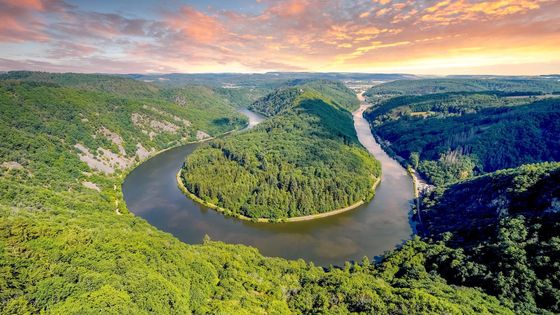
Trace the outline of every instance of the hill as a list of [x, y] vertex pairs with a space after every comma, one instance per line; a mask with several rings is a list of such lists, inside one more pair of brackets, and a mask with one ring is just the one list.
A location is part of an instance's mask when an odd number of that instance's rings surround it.
[[417, 96], [406, 96], [394, 97], [381, 102], [364, 115], [372, 124], [374, 131], [388, 151], [405, 159], [407, 164], [412, 165], [427, 177], [430, 182], [439, 185], [467, 178], [474, 175], [536, 162], [560, 160], [559, 139], [557, 135], [560, 131], [558, 123], [560, 116], [560, 98], [536, 96], [511, 96], [493, 92], [457, 92]]
[[199, 73], [195, 74], [185, 73], [155, 74], [131, 74], [123, 76], [141, 81], [150, 82], [159, 86], [181, 87], [187, 85], [203, 85], [211, 87], [246, 88], [267, 89], [271, 90], [279, 88], [288, 82], [294, 80], [320, 80], [343, 81], [361, 81], [366, 82], [377, 81], [375, 82], [418, 78], [416, 76], [405, 74], [381, 74], [359, 73], [341, 73], [287, 72], [270, 72], [266, 73]]
[[480, 78], [447, 78], [429, 79], [407, 80], [398, 80], [381, 84], [368, 89], [365, 94], [369, 98], [375, 98], [379, 96], [412, 95], [419, 95], [439, 93], [460, 92], [469, 92], [492, 91], [548, 94], [551, 93], [560, 93], [560, 82], [549, 78], [533, 77], [494, 77]]
[[422, 209], [420, 213], [422, 234], [426, 237], [445, 240], [447, 245], [457, 249], [447, 254], [447, 260], [442, 254], [432, 259], [438, 266], [437, 271], [453, 283], [483, 287], [488, 293], [498, 296], [503, 300], [514, 300], [520, 313], [540, 313], [544, 309], [556, 313], [560, 312], [560, 269], [557, 262], [560, 257], [560, 226], [560, 163], [543, 163], [523, 166], [518, 168], [503, 170], [437, 189], [424, 198]]
[[70, 87], [77, 88], [81, 90], [85, 90], [103, 92], [124, 96], [141, 97], [153, 97], [158, 93], [159, 88], [151, 84], [115, 75], [93, 74], [65, 73], [54, 73], [26, 71], [11, 71], [0, 75], [0, 80], [16, 80], [20, 82], [32, 82], [57, 85], [63, 87]]
[[237, 108], [247, 108], [254, 102], [260, 98], [266, 95], [269, 91], [268, 89], [254, 88], [212, 88], [215, 93], [228, 102], [230, 106]]
[[266, 116], [272, 116], [298, 105], [302, 100], [314, 98], [319, 98], [332, 105], [351, 111], [356, 110], [359, 106], [359, 102], [352, 91], [346, 87], [343, 83], [335, 81], [319, 80], [295, 80], [288, 83], [287, 86], [276, 90], [261, 98], [249, 106], [250, 110], [260, 113]]
[[[78, 142], [92, 154], [120, 155], [130, 158], [138, 153], [137, 145], [158, 150], [193, 136], [196, 129], [183, 125], [175, 132], [157, 129], [190, 118], [183, 107], [164, 99], [126, 98], [119, 94], [59, 85], [49, 82], [22, 82], [11, 79], [1, 81], [0, 114], [0, 281], [0, 314], [123, 314], [163, 314], [356, 313], [398, 313], [513, 314], [509, 306], [477, 289], [448, 285], [440, 276], [428, 272], [416, 253], [428, 245], [418, 240], [410, 243], [379, 265], [373, 265], [366, 259], [360, 264], [348, 263], [345, 269], [315, 267], [305, 262], [263, 257], [254, 248], [205, 240], [202, 245], [187, 245], [127, 212], [120, 190], [121, 177], [129, 168], [109, 173], [91, 167], [80, 159], [81, 150], [74, 146]], [[146, 119], [133, 120], [133, 112]]]
[[[22, 206], [40, 206], [41, 193], [35, 192], [35, 187], [67, 191], [80, 191], [95, 198], [108, 198], [114, 194], [112, 187], [102, 174], [115, 174], [120, 173], [156, 152], [181, 142], [192, 141], [242, 127], [246, 124], [246, 119], [224, 103], [215, 103], [216, 98], [206, 94], [204, 99], [193, 98], [189, 95], [184, 96], [188, 101], [188, 105], [170, 102], [161, 97], [145, 98], [131, 97], [79, 88], [60, 86], [53, 83], [11, 80], [0, 80], [0, 135], [3, 140], [0, 149], [3, 175], [0, 179], [3, 193], [1, 199], [12, 204]], [[190, 92], [196, 94], [205, 90], [194, 87]], [[100, 81], [109, 82], [113, 76]], [[117, 78], [117, 87], [121, 82], [122, 78]], [[89, 81], [89, 74], [86, 79], [80, 81]]]
[[[252, 218], [263, 218], [277, 220], [326, 212], [347, 207], [372, 197], [374, 192], [372, 186], [380, 175], [380, 166], [359, 143], [355, 133], [351, 114], [329, 99], [322, 99], [320, 94], [304, 87], [274, 92], [264, 99], [275, 101], [269, 106], [265, 103], [259, 108], [272, 108], [276, 115], [250, 131], [211, 142], [207, 145], [200, 147], [186, 159], [182, 172], [182, 180], [188, 191], [210, 204], [226, 209], [230, 215]], [[346, 91], [346, 98], [353, 96], [352, 91]]]

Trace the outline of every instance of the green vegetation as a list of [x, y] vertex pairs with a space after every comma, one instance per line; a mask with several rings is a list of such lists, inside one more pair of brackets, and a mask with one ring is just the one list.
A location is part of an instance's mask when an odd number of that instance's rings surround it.
[[221, 97], [228, 101], [230, 105], [236, 108], [246, 108], [258, 99], [262, 97], [267, 94], [268, 89], [250, 88], [213, 88], [213, 91]]
[[232, 127], [236, 128], [240, 128], [248, 123], [247, 118], [232, 109], [231, 103], [213, 90], [207, 87], [199, 86], [186, 86], [181, 88], [165, 89], [160, 92], [160, 95], [169, 101], [179, 105], [185, 110], [185, 114], [187, 118], [197, 124], [198, 129], [206, 131], [212, 135], [217, 135], [232, 130]]
[[304, 262], [262, 257], [254, 248], [208, 241], [201, 245], [186, 245], [167, 234], [158, 231], [141, 219], [128, 215], [117, 216], [100, 202], [85, 208], [50, 208], [38, 211], [13, 210], [2, 206], [0, 221], [0, 313], [6, 313], [91, 314], [105, 313], [162, 314], [245, 314], [374, 313], [413, 314], [438, 313], [463, 314], [513, 314], [494, 298], [488, 296], [475, 289], [448, 286], [440, 277], [427, 273], [422, 264], [422, 256], [408, 250], [389, 259], [379, 267], [366, 263], [362, 265], [349, 264], [345, 270], [333, 269], [327, 271]]
[[387, 151], [418, 170], [437, 186], [422, 197], [420, 211], [416, 215], [418, 230], [428, 244], [409, 242], [406, 246], [414, 246], [413, 251], [424, 259], [422, 264], [429, 273], [439, 274], [452, 284], [479, 287], [522, 314], [560, 313], [560, 270], [558, 263], [560, 256], [559, 235], [560, 163], [526, 164], [538, 162], [560, 160], [560, 100], [557, 96], [560, 83], [554, 80], [508, 78], [450, 79], [398, 81], [380, 85], [369, 90], [368, 97], [376, 104], [366, 115], [374, 131]]
[[303, 100], [307, 99], [318, 98], [322, 99], [326, 102], [338, 107], [351, 111], [356, 110], [359, 106], [359, 102], [352, 91], [346, 87], [343, 83], [339, 82], [323, 80], [295, 80], [290, 82], [287, 87], [281, 88], [270, 93], [252, 104], [249, 109], [267, 116], [272, 116], [296, 106]]
[[[124, 173], [151, 153], [181, 142], [195, 140], [199, 130], [213, 136], [243, 126], [246, 121], [231, 108], [233, 93], [227, 101], [221, 91], [197, 86], [166, 88], [113, 76], [19, 72], [0, 74], [0, 314], [96, 314], [100, 313], [165, 314], [273, 314], [366, 313], [413, 314], [518, 314], [560, 312], [560, 189], [560, 163], [527, 165], [470, 178], [478, 174], [537, 161], [558, 160], [558, 100], [545, 95], [513, 95], [494, 92], [458, 92], [421, 96], [404, 96], [382, 102], [368, 116], [380, 137], [392, 143], [386, 147], [407, 158], [440, 185], [422, 199], [419, 231], [425, 240], [413, 239], [371, 264], [368, 259], [339, 268], [321, 268], [305, 262], [263, 257], [253, 248], [205, 240], [201, 245], [187, 245], [127, 212], [119, 187]], [[284, 198], [275, 188], [297, 186], [305, 203], [328, 204], [329, 200], [312, 200], [321, 186], [340, 196], [338, 207], [368, 189], [373, 179], [363, 174], [378, 175], [378, 166], [357, 143], [350, 115], [332, 95], [324, 98], [318, 88], [309, 88], [256, 129], [202, 146], [196, 156], [222, 160], [229, 151], [224, 167], [239, 176], [237, 189], [243, 188], [244, 177], [262, 181], [259, 203]], [[98, 162], [113, 169], [114, 173], [93, 169], [79, 158], [85, 154], [74, 145], [82, 144]], [[272, 148], [258, 156], [256, 148]], [[215, 176], [209, 167], [207, 176]]]
[[[190, 99], [187, 107], [158, 98], [134, 98], [96, 91], [93, 87], [86, 89], [59, 86], [54, 83], [10, 80], [0, 81], [0, 135], [2, 142], [0, 149], [1, 172], [0, 183], [2, 192], [0, 201], [17, 207], [42, 208], [42, 197], [57, 199], [61, 197], [52, 194], [52, 190], [65, 192], [69, 197], [78, 192], [76, 199], [91, 199], [92, 202], [115, 198], [112, 181], [102, 174], [95, 172], [79, 159], [81, 155], [93, 168], [107, 174], [119, 173], [155, 152], [181, 142], [196, 140], [198, 131], [203, 130], [213, 136], [245, 125], [247, 120], [227, 105], [217, 104], [218, 110], [212, 110], [196, 112], [194, 108], [211, 106], [212, 98], [208, 95], [206, 100]], [[122, 84], [122, 78], [116, 78], [117, 85]], [[89, 74], [82, 79], [76, 82], [87, 81]], [[193, 94], [202, 89], [194, 87]], [[83, 183], [94, 183], [88, 188]], [[45, 194], [36, 192], [37, 187]], [[103, 82], [110, 79], [103, 78]], [[96, 191], [95, 186], [101, 191]]]
[[[91, 87], [60, 86], [51, 82], [23, 82], [5, 80], [0, 83], [0, 129], [2, 141], [0, 156], [0, 313], [5, 314], [189, 314], [256, 314], [381, 313], [404, 314], [444, 313], [455, 314], [512, 314], [510, 307], [476, 289], [447, 285], [444, 279], [428, 271], [424, 252], [434, 247], [415, 239], [376, 265], [365, 259], [359, 264], [348, 263], [344, 269], [316, 267], [305, 262], [263, 257], [253, 248], [205, 240], [202, 245], [187, 245], [127, 212], [119, 188], [124, 170], [109, 174], [92, 170], [79, 159], [74, 144], [80, 141], [92, 152], [104, 148], [129, 159], [137, 150], [137, 144], [157, 150], [192, 136], [191, 128], [185, 126], [175, 133], [161, 132], [151, 138], [138, 130], [152, 125], [139, 127], [132, 122], [132, 113], [138, 112], [151, 121], [179, 123], [174, 117], [195, 121], [182, 106], [163, 99], [130, 98]], [[102, 126], [121, 137], [122, 143], [101, 132]], [[175, 90], [166, 96], [184, 95], [188, 106], [198, 102]], [[97, 184], [99, 191], [81, 186], [83, 179]], [[300, 110], [336, 110], [322, 105]], [[124, 148], [125, 154], [121, 154], [119, 144]]]
[[393, 97], [378, 104], [368, 115], [375, 118], [376, 125], [389, 121], [397, 120], [403, 117], [409, 116], [432, 117], [444, 117], [457, 116], [471, 113], [475, 113], [483, 109], [502, 106], [524, 105], [536, 100], [536, 96], [510, 96], [509, 94], [501, 92], [454, 92], [447, 93], [420, 95], [410, 95]]
[[375, 86], [369, 89], [365, 94], [368, 98], [375, 98], [381, 96], [410, 95], [418, 95], [438, 93], [463, 92], [498, 91], [512, 93], [521, 92], [524, 96], [528, 93], [539, 94], [543, 94], [556, 93], [560, 92], [560, 82], [555, 80], [531, 77], [532, 78], [489, 77], [487, 78], [453, 78], [431, 79], [409, 80], [399, 80]]
[[111, 75], [89, 74], [87, 75], [75, 73], [66, 73], [64, 74], [56, 73], [21, 71], [12, 71], [0, 75], [0, 80], [15, 80], [23, 82], [31, 82], [47, 84], [52, 84], [53, 86], [70, 87], [77, 88], [81, 90], [85, 90], [103, 92], [124, 96], [139, 97], [151, 97], [160, 90], [156, 86], [143, 82]]
[[560, 160], [559, 120], [560, 116], [560, 99], [549, 96], [521, 95], [512, 96], [504, 92], [456, 92], [416, 96], [398, 96], [383, 101], [366, 113], [366, 118], [372, 123], [373, 129], [388, 152], [406, 159], [412, 164], [434, 184], [441, 185], [468, 178], [474, 175], [536, 162]]
[[265, 116], [273, 116], [279, 113], [284, 110], [289, 109], [295, 105], [297, 101], [304, 92], [301, 88], [293, 87], [289, 88], [280, 89], [276, 90], [261, 98], [249, 106], [249, 109], [253, 111], [261, 114]]
[[497, 296], [503, 301], [514, 300], [518, 312], [523, 313], [560, 312], [560, 225], [560, 163], [544, 163], [522, 166], [518, 168], [499, 171], [435, 190], [424, 198], [420, 214], [422, 225], [421, 233], [426, 237], [442, 240], [455, 249], [444, 249], [444, 253], [439, 253], [428, 259], [434, 262], [434, 270], [455, 284], [481, 287], [490, 294]]
[[[277, 91], [264, 98], [274, 104], [259, 103], [262, 112], [279, 114], [262, 123], [251, 131], [214, 141], [200, 147], [186, 158], [182, 173], [184, 184], [189, 191], [206, 202], [226, 209], [233, 214], [253, 218], [264, 218], [277, 220], [326, 212], [350, 206], [358, 202], [372, 198], [374, 193], [372, 186], [380, 175], [380, 166], [358, 142], [353, 125], [351, 114], [329, 99], [322, 99], [317, 90], [295, 87], [290, 89]], [[345, 93], [347, 99], [354, 95], [345, 88], [338, 94]]]

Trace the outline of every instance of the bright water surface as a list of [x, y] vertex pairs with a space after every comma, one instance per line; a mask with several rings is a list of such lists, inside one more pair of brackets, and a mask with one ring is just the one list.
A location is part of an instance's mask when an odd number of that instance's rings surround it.
[[[122, 188], [128, 209], [159, 229], [170, 233], [187, 243], [201, 243], [206, 233], [214, 240], [248, 245], [258, 248], [263, 255], [276, 256], [292, 259], [302, 258], [318, 265], [341, 265], [348, 260], [360, 260], [364, 256], [371, 258], [382, 254], [400, 244], [411, 236], [412, 230], [409, 220], [410, 202], [414, 196], [412, 182], [405, 169], [383, 151], [372, 135], [367, 122], [361, 115], [368, 106], [363, 102], [360, 109], [354, 112], [354, 123], [360, 142], [381, 162], [383, 175], [373, 200], [353, 210], [337, 215], [311, 221], [273, 224], [248, 222], [228, 217], [196, 203], [182, 194], [177, 187], [176, 175], [183, 163], [185, 156], [191, 153], [199, 144], [190, 144], [166, 151], [141, 164], [127, 176]], [[250, 118], [250, 127], [254, 126], [265, 118], [247, 110], [240, 110]]]

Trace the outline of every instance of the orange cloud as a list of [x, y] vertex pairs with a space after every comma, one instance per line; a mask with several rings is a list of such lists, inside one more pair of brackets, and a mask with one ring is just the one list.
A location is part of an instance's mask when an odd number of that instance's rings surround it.
[[40, 11], [44, 11], [46, 7], [42, 1], [36, 0], [24, 0], [20, 1], [14, 0], [5, 0], [0, 3], [0, 31], [0, 41], [9, 42], [42, 41], [46, 41], [48, 37], [43, 30], [43, 24], [40, 17], [36, 13]]
[[540, 3], [547, 1], [535, 0], [528, 0], [512, 1], [504, 0], [484, 2], [472, 2], [464, 0], [456, 1], [444, 0], [430, 7], [425, 10], [426, 14], [422, 16], [422, 21], [427, 22], [433, 22], [445, 24], [454, 23], [467, 20], [476, 20], [482, 17], [505, 16], [537, 9], [540, 8]]
[[39, 0], [4, 0], [3, 2], [7, 5], [12, 7], [16, 7], [26, 9], [41, 11], [43, 11], [45, 8], [43, 1]]
[[179, 31], [188, 38], [200, 43], [205, 43], [203, 44], [211, 43], [225, 33], [225, 27], [215, 18], [204, 14], [197, 10], [188, 6], [183, 6], [178, 14], [169, 16], [167, 23], [169, 26]]
[[[340, 71], [404, 71], [429, 73], [430, 68], [443, 72], [446, 68], [459, 70], [479, 63], [487, 69], [497, 69], [507, 63], [515, 65], [538, 63], [552, 65], [560, 63], [560, 1], [519, 0], [515, 1], [435, 0], [418, 1], [292, 0], [283, 1], [261, 0], [258, 9], [249, 12], [219, 8], [196, 9], [190, 5], [174, 10], [162, 10], [161, 16], [143, 19], [115, 13], [86, 12], [75, 7], [65, 7], [64, 12], [53, 12], [52, 6], [57, 0], [40, 1], [36, 0], [0, 0], [0, 43], [32, 41], [43, 47], [43, 58], [53, 60], [62, 67], [66, 61], [74, 69], [77, 62], [89, 63], [98, 60], [111, 60], [116, 70], [145, 64], [142, 68], [155, 71], [262, 71], [279, 70]], [[0, 49], [0, 59], [5, 63], [9, 56]], [[22, 55], [40, 52], [29, 51], [22, 45]], [[28, 65], [41, 65], [37, 61]], [[9, 63], [13, 66], [22, 63]], [[120, 60], [122, 67], [116, 65]]]
[[280, 16], [294, 16], [302, 14], [307, 8], [309, 4], [306, 0], [290, 0], [289, 1], [281, 2], [280, 4], [276, 5], [269, 9], [269, 13]]

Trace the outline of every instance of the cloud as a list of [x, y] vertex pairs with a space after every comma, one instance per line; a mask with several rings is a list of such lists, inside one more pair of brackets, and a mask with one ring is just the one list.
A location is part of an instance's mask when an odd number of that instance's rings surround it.
[[[32, 66], [55, 69], [95, 69], [94, 62], [103, 62], [112, 65], [112, 72], [139, 69], [134, 72], [166, 70], [173, 71], [297, 71], [301, 70], [342, 71], [356, 70], [365, 71], [418, 63], [435, 64], [428, 60], [447, 60], [450, 64], [461, 64], [456, 60], [485, 60], [496, 63], [495, 52], [511, 53], [519, 59], [525, 54], [547, 58], [546, 62], [560, 60], [560, 3], [556, 1], [523, 0], [513, 1], [500, 0], [484, 2], [472, 0], [399, 1], [377, 0], [290, 0], [286, 1], [264, 0], [259, 1], [258, 9], [245, 11], [211, 7], [205, 9], [191, 6], [159, 7], [149, 14], [132, 15], [120, 12], [90, 11], [55, 0], [0, 0], [0, 44], [21, 45], [21, 57], [0, 52], [5, 68], [9, 59], [17, 59], [27, 67]], [[31, 42], [39, 46], [42, 50], [29, 51], [24, 44]]]
[[113, 39], [120, 36], [151, 36], [156, 34], [157, 25], [162, 23], [145, 19], [129, 18], [113, 13], [83, 12], [81, 11], [73, 11], [63, 15], [62, 19], [53, 23], [49, 29], [49, 35], [54, 38], [67, 39], [68, 35], [74, 37], [80, 41], [94, 39]]
[[443, 0], [427, 8], [421, 20], [425, 22], [434, 22], [443, 24], [458, 23], [468, 20], [473, 20], [486, 19], [520, 13], [540, 8], [540, 3], [546, 1], [536, 0], [521, 0], [515, 1], [503, 0], [483, 2], [478, 2], [463, 0], [457, 1]]
[[70, 42], [58, 42], [55, 47], [54, 47], [48, 51], [51, 57], [56, 59], [65, 58], [84, 57], [89, 56], [93, 54], [98, 51], [98, 48], [90, 46], [78, 44]]
[[43, 23], [35, 13], [44, 10], [44, 4], [40, 1], [21, 1], [10, 0], [6, 1], [0, 2], [0, 20], [2, 21], [0, 24], [0, 41], [5, 42], [46, 41], [47, 37], [40, 31], [43, 27]]
[[172, 29], [181, 33], [187, 40], [191, 40], [198, 43], [208, 44], [217, 40], [226, 33], [226, 28], [215, 18], [205, 14], [189, 6], [183, 6], [180, 10], [178, 14], [169, 15], [166, 20], [166, 24]]
[[287, 0], [289, 1], [282, 2], [278, 4], [273, 6], [269, 9], [267, 13], [274, 16], [287, 17], [291, 17], [301, 15], [310, 7], [311, 2], [303, 0]]

